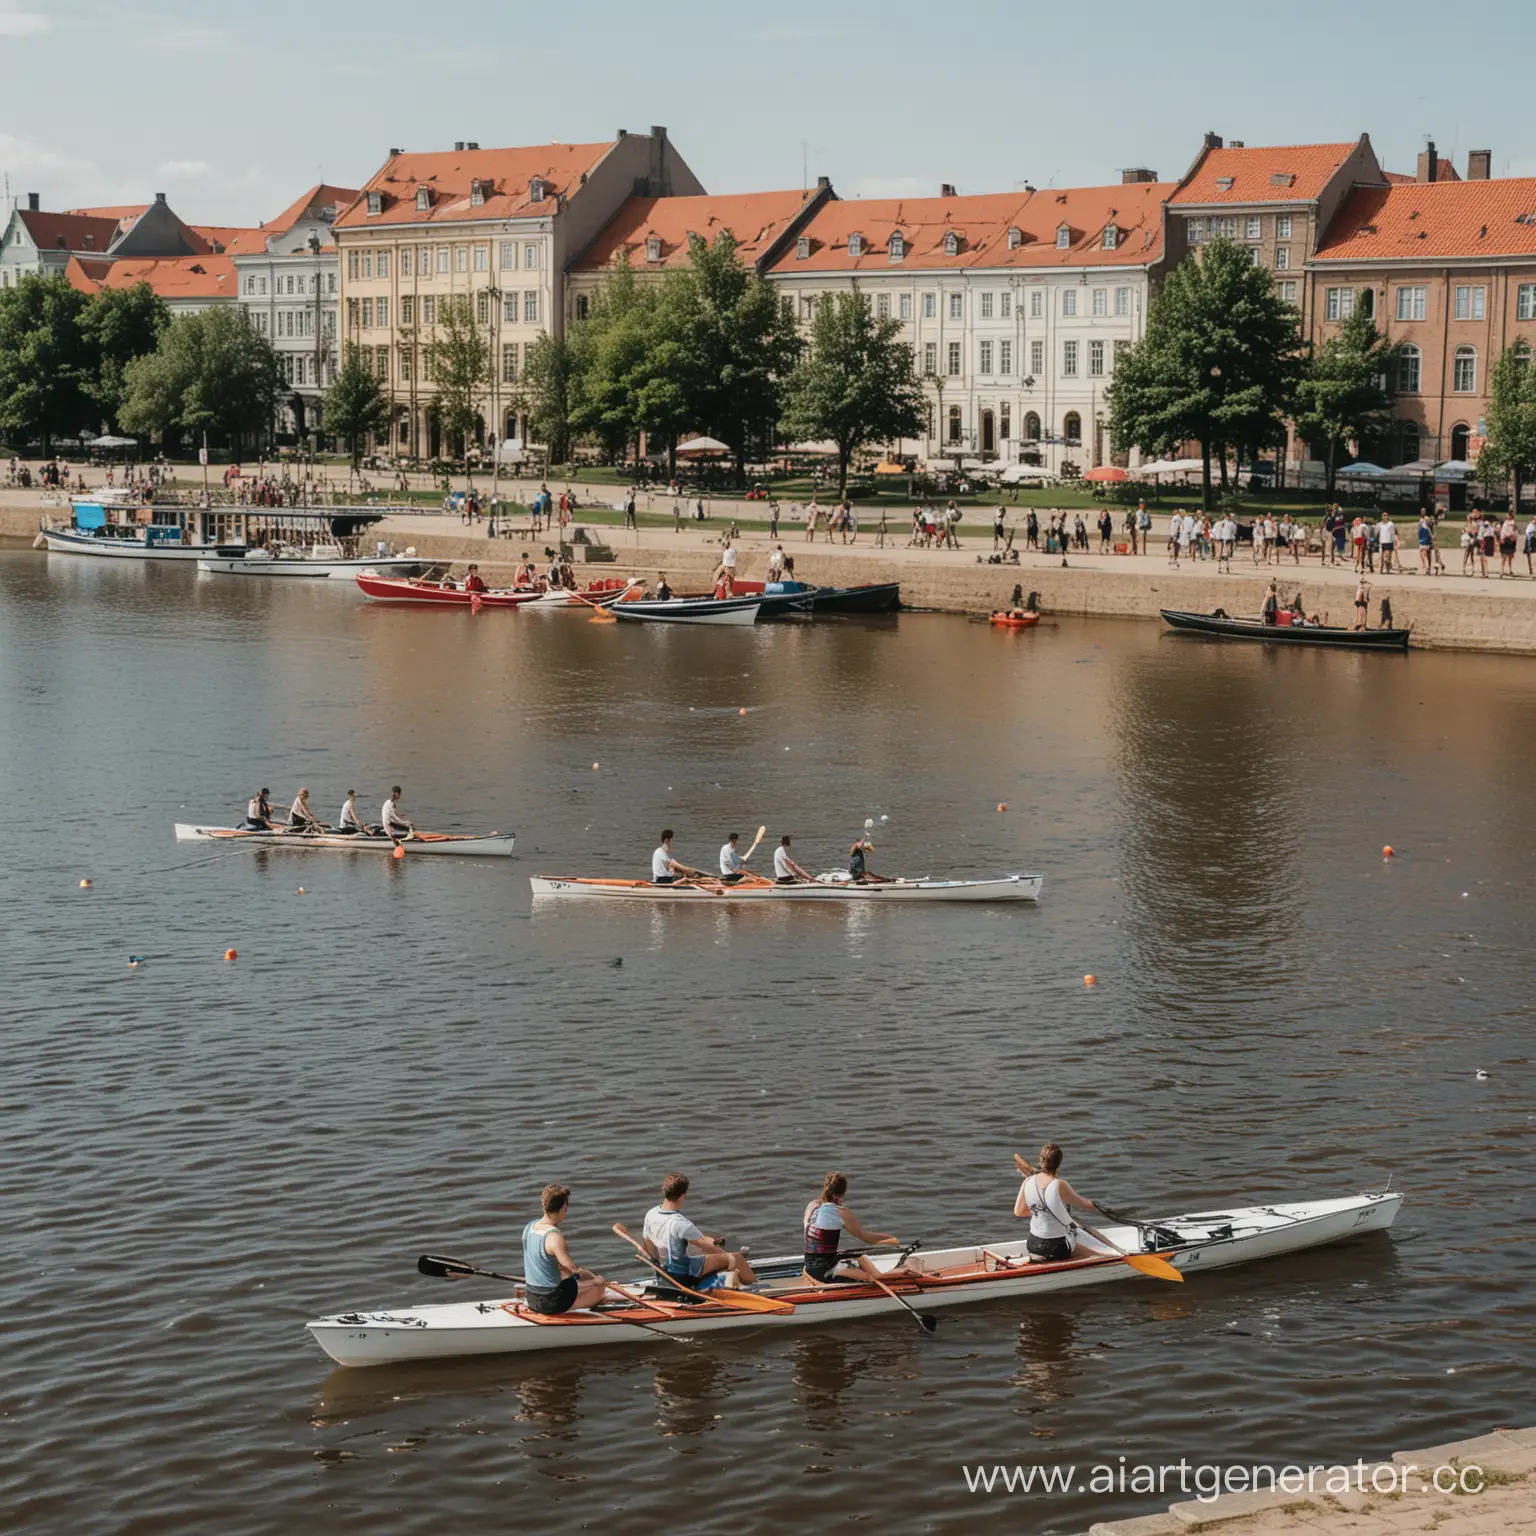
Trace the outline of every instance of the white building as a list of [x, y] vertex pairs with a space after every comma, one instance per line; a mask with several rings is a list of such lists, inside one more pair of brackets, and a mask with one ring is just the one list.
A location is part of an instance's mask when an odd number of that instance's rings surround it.
[[767, 273], [790, 299], [803, 326], [808, 324], [819, 296], [854, 289], [865, 294], [878, 313], [901, 321], [929, 398], [929, 421], [922, 441], [897, 445], [897, 451], [936, 461], [960, 457], [1039, 463], [1058, 473], [1069, 463], [1082, 470], [1111, 462], [1105, 394], [1119, 356], [1144, 333], [1150, 285], [1163, 253], [1162, 205], [1172, 189], [1144, 171], [1129, 171], [1119, 185], [960, 197], [946, 186], [940, 198], [828, 201]]

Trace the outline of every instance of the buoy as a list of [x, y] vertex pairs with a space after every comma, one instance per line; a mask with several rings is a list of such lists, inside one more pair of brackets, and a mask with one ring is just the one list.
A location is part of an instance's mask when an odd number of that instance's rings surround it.
[[879, 820], [883, 823], [888, 823], [890, 818], [889, 818], [888, 814], [882, 814]]
[[874, 826], [874, 819], [866, 817], [864, 824], [865, 830], [872, 830]]
[[144, 957], [136, 955], [130, 955], [128, 959], [128, 964], [129, 968], [137, 968]]
[[744, 717], [748, 714], [747, 708], [743, 707], [738, 710], [739, 716]]
[[231, 962], [237, 960], [237, 951], [233, 948], [228, 948], [224, 953], [224, 958], [227, 962]]
[[305, 894], [305, 888], [299, 887], [296, 894], [301, 895]]
[[402, 860], [405, 856], [405, 850], [402, 844], [397, 844], [393, 851], [392, 857], [396, 860]]
[[1092, 987], [1096, 985], [1096, 976], [1090, 973], [1084, 975], [1083, 980], [1085, 987]]
[[82, 889], [88, 889], [92, 887], [92, 881], [87, 878], [82, 878], [79, 883], [79, 887]]
[[599, 771], [600, 767], [600, 763], [595, 761], [592, 765], [593, 771]]
[[1007, 811], [1007, 807], [1006, 803], [999, 803], [997, 807], [998, 813], [1004, 813]]
[[1487, 1080], [1489, 1075], [1487, 1071], [1480, 1068], [1476, 1073], [1476, 1078], [1480, 1081]]
[[1385, 845], [1382, 850], [1382, 855], [1385, 860], [1394, 857], [1394, 850], [1391, 845]]

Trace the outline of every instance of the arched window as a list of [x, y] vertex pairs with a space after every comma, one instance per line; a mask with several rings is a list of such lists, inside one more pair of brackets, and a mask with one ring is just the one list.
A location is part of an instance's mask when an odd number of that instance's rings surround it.
[[1000, 406], [999, 425], [998, 430], [1000, 440], [1006, 441], [1010, 438], [1011, 420], [1011, 403], [1005, 400]]
[[1025, 414], [1023, 421], [1024, 442], [1034, 443], [1039, 441], [1041, 434], [1041, 420], [1038, 414], [1032, 410]]
[[1452, 430], [1450, 440], [1451, 456], [1453, 460], [1463, 461], [1467, 459], [1468, 453], [1470, 430], [1466, 423], [1457, 423]]
[[947, 438], [950, 443], [960, 443], [962, 439], [962, 412], [960, 406], [951, 406], [948, 411], [948, 431]]
[[1411, 463], [1419, 459], [1419, 445], [1420, 437], [1418, 425], [1411, 421], [1404, 421], [1400, 425], [1399, 463]]
[[1072, 445], [1081, 444], [1081, 420], [1079, 414], [1075, 412], [1068, 412], [1064, 419], [1063, 428], [1063, 435], [1066, 442]]
[[1461, 345], [1456, 348], [1454, 356], [1453, 375], [1453, 390], [1457, 393], [1475, 393], [1477, 386], [1477, 355], [1476, 348], [1469, 345]]
[[1418, 393], [1421, 386], [1421, 374], [1422, 356], [1420, 347], [1413, 343], [1406, 343], [1401, 346], [1398, 356], [1396, 379], [1396, 388], [1398, 393]]

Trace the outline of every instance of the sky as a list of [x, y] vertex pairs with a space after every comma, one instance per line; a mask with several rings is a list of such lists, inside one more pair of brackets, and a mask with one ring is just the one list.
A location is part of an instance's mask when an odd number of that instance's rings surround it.
[[1122, 167], [1145, 165], [1172, 181], [1188, 168], [1207, 129], [1252, 145], [1351, 140], [1368, 131], [1385, 168], [1410, 171], [1428, 138], [1463, 171], [1468, 148], [1491, 148], [1495, 176], [1536, 175], [1536, 133], [1525, 72], [1536, 38], [1536, 7], [1527, 0], [1487, 0], [1466, 18], [1419, 0], [1293, 0], [1279, 7], [1238, 0], [971, 1], [958, 9], [906, 0], [788, 0], [747, 6], [726, 0], [543, 0], [373, 0], [362, 6], [327, 0], [156, 0], [0, 0], [0, 183], [15, 201], [36, 190], [47, 209], [146, 201], [159, 190], [189, 223], [252, 225], [275, 215], [315, 181], [361, 187], [395, 145], [410, 149], [595, 141], [661, 124], [709, 192], [791, 189], [827, 174], [841, 197], [936, 195], [943, 181], [965, 193], [1117, 182]]

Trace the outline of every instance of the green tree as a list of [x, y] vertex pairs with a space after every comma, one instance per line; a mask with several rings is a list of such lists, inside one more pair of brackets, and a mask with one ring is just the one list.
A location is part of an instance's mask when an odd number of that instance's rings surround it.
[[389, 404], [374, 371], [358, 346], [349, 343], [345, 349], [342, 366], [325, 392], [322, 404], [322, 417], [326, 431], [346, 441], [349, 447], [353, 474], [357, 471], [364, 441], [368, 435], [384, 428], [389, 418]]
[[0, 290], [0, 432], [19, 444], [36, 441], [50, 454], [54, 437], [77, 433], [92, 420], [90, 356], [80, 331], [80, 317], [88, 302], [62, 275], [25, 278], [15, 286]]
[[551, 337], [546, 332], [527, 347], [517, 400], [517, 410], [528, 417], [530, 438], [542, 440], [552, 462], [567, 462], [572, 431], [573, 385], [573, 350], [568, 339]]
[[1391, 419], [1391, 402], [1385, 385], [1397, 366], [1398, 348], [1381, 336], [1370, 317], [1357, 310], [1345, 323], [1339, 333], [1322, 343], [1305, 362], [1295, 393], [1295, 423], [1303, 438], [1325, 446], [1326, 488], [1330, 500], [1333, 495], [1340, 452], [1353, 442], [1358, 446], [1384, 434]]
[[922, 390], [915, 376], [911, 348], [903, 339], [899, 320], [875, 317], [864, 294], [823, 295], [814, 313], [810, 342], [785, 383], [782, 427], [791, 438], [830, 439], [838, 448], [839, 496], [845, 493], [850, 460], [863, 444], [918, 435], [924, 422]]
[[466, 485], [471, 484], [469, 451], [479, 415], [478, 407], [490, 378], [491, 363], [489, 343], [476, 324], [470, 300], [467, 295], [455, 295], [439, 301], [437, 328], [428, 346], [428, 369], [435, 386], [439, 422], [450, 442], [457, 442], [465, 453]]
[[92, 375], [86, 389], [108, 430], [118, 427], [118, 415], [124, 399], [127, 366], [137, 358], [154, 352], [171, 319], [166, 304], [145, 282], [123, 289], [102, 288], [92, 297], [81, 312], [79, 324], [90, 359]]
[[1531, 368], [1531, 349], [1523, 342], [1517, 342], [1504, 351], [1491, 373], [1489, 402], [1486, 415], [1487, 440], [1478, 460], [1479, 475], [1484, 479], [1507, 476], [1511, 480], [1512, 508], [1519, 510], [1522, 486], [1536, 478], [1536, 369]]
[[131, 361], [125, 369], [123, 400], [117, 416], [125, 431], [164, 436], [211, 436], [232, 445], [245, 436], [258, 436], [269, 429], [282, 384], [280, 363], [268, 340], [257, 333], [238, 305], [219, 305], [195, 314], [178, 317], [164, 331], [154, 352]]
[[1204, 505], [1211, 505], [1211, 459], [1218, 454], [1222, 484], [1226, 484], [1226, 448], [1253, 449], [1278, 440], [1301, 365], [1296, 311], [1277, 297], [1268, 271], [1254, 264], [1246, 246], [1220, 239], [1175, 267], [1150, 307], [1145, 335], [1119, 362], [1107, 394], [1113, 443], [1120, 450], [1134, 445], [1145, 453], [1168, 454], [1192, 439], [1202, 447]]

